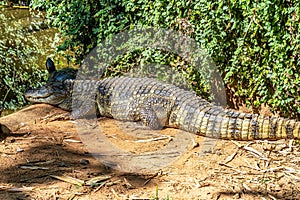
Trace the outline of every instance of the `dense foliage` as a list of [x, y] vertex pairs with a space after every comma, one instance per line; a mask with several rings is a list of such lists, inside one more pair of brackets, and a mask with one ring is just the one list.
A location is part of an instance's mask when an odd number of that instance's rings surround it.
[[33, 87], [41, 85], [41, 80], [45, 79], [46, 74], [44, 70], [40, 70], [40, 65], [44, 66], [44, 60], [39, 60], [46, 57], [44, 55], [50, 54], [43, 42], [52, 44], [53, 37], [46, 36], [47, 31], [43, 31], [45, 27], [39, 15], [41, 13], [30, 13], [27, 9], [1, 8], [0, 19], [0, 32], [1, 30], [0, 39], [0, 83], [1, 87], [0, 96], [0, 104], [4, 106], [7, 109], [15, 109], [25, 105], [24, 92], [31, 86]]
[[[170, 28], [181, 32], [195, 39], [203, 48], [207, 50], [215, 62], [219, 67], [231, 97], [237, 98], [238, 102], [245, 103], [249, 106], [256, 107], [264, 103], [268, 104], [275, 111], [279, 111], [282, 115], [300, 116], [300, 68], [299, 52], [300, 48], [300, 0], [282, 2], [277, 0], [273, 1], [267, 0], [260, 1], [238, 0], [219, 1], [205, 0], [194, 1], [174, 0], [170, 1], [162, 0], [125, 0], [121, 1], [115, 0], [110, 1], [100, 0], [76, 0], [72, 1], [60, 0], [56, 1], [34, 0], [32, 4], [34, 8], [46, 9], [49, 22], [54, 26], [58, 28], [65, 38], [64, 42], [59, 46], [57, 50], [68, 50], [75, 54], [65, 53], [71, 61], [80, 61], [94, 46], [113, 35], [128, 29], [134, 25]], [[144, 61], [146, 56], [131, 54], [125, 60], [137, 63]], [[189, 79], [193, 82], [201, 82], [199, 76], [194, 74], [193, 70], [189, 70]], [[186, 63], [172, 55], [176, 62], [173, 66], [180, 68]], [[165, 57], [156, 53], [150, 52], [158, 63]], [[127, 65], [117, 64], [118, 70]], [[195, 88], [203, 86], [196, 83]]]

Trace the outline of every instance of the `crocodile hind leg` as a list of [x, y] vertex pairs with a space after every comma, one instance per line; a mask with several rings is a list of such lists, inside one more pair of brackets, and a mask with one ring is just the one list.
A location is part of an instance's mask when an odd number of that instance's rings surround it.
[[171, 101], [166, 98], [158, 98], [154, 96], [155, 97], [147, 98], [144, 102], [140, 109], [140, 118], [143, 124], [151, 128], [152, 129], [157, 130], [162, 128], [167, 125], [168, 125], [168, 120], [170, 111]]
[[157, 130], [162, 128], [162, 125], [161, 125], [157, 116], [151, 107], [142, 107], [140, 111], [140, 116], [142, 123], [146, 126], [150, 127], [150, 129], [152, 129]]

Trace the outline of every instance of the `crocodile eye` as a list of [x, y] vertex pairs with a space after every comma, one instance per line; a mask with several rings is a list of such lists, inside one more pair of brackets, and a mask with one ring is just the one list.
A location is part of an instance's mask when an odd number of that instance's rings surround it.
[[66, 80], [62, 83], [64, 83], [66, 87], [71, 87], [73, 85], [74, 81], [75, 80], [69, 79]]

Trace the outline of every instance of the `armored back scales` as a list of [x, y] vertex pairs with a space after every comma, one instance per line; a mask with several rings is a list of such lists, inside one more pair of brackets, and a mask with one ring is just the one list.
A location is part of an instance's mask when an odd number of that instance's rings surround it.
[[[270, 117], [261, 116], [256, 114], [249, 114], [225, 109], [208, 102], [195, 94], [194, 92], [181, 89], [173, 85], [164, 83], [151, 78], [112, 77], [92, 82], [95, 90], [95, 94], [91, 96], [95, 99], [85, 98], [84, 91], [81, 98], [85, 100], [80, 103], [94, 103], [99, 113], [103, 116], [125, 121], [142, 121], [144, 125], [148, 126], [153, 129], [158, 129], [164, 127], [169, 127], [178, 128], [192, 133], [209, 137], [225, 139], [245, 140], [264, 139], [275, 140], [285, 138], [292, 138], [299, 139], [300, 135], [300, 122], [284, 118]], [[56, 70], [54, 64], [48, 62], [47, 68], [50, 74], [49, 79], [44, 87], [33, 90], [29, 90], [25, 93], [25, 97], [30, 101], [34, 103], [48, 103], [70, 111], [72, 107], [72, 97], [72, 93], [74, 85], [80, 85], [75, 78], [76, 70], [68, 69]], [[81, 116], [88, 112], [84, 106], [79, 106], [75, 112], [77, 116]]]

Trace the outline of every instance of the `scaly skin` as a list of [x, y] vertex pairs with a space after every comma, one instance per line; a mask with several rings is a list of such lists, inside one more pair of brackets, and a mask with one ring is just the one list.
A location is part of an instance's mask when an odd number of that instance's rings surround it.
[[[36, 103], [48, 103], [69, 110], [71, 109], [72, 91], [80, 90], [74, 93], [73, 99], [76, 99], [76, 110], [72, 112], [76, 117], [80, 117], [90, 112], [91, 104], [97, 103], [97, 111], [101, 116], [110, 117], [118, 120], [129, 121], [141, 121], [147, 126], [153, 129], [158, 129], [162, 127], [169, 127], [178, 128], [199, 135], [215, 138], [241, 140], [265, 139], [274, 140], [285, 138], [292, 139], [292, 138], [299, 139], [300, 135], [300, 122], [283, 118], [273, 118], [227, 110], [212, 104], [199, 97], [193, 92], [180, 89], [173, 85], [160, 82], [154, 79], [146, 78], [137, 78], [121, 77], [107, 78], [97, 81], [84, 81], [72, 80], [73, 75], [69, 77], [64, 75], [65, 71], [60, 72], [52, 69], [52, 74], [57, 72], [57, 77], [65, 79], [57, 82], [53, 75], [46, 85], [39, 89], [26, 92], [25, 97], [30, 101]], [[46, 96], [47, 90], [52, 91]], [[52, 92], [56, 90], [61, 90], [63, 91]], [[41, 93], [45, 94], [37, 97]], [[92, 93], [97, 95], [88, 95]]]
[[68, 84], [68, 80], [71, 80], [76, 78], [76, 76], [77, 70], [69, 68], [65, 68], [60, 70], [56, 70], [54, 64], [52, 60], [48, 58], [46, 62], [46, 67], [49, 73], [49, 76], [46, 84], [40, 88], [38, 89], [30, 89], [26, 91], [25, 96], [26, 99], [31, 102], [38, 103], [46, 103], [57, 106], [66, 110], [71, 110], [72, 103], [71, 102], [71, 96], [72, 92], [70, 87]]

